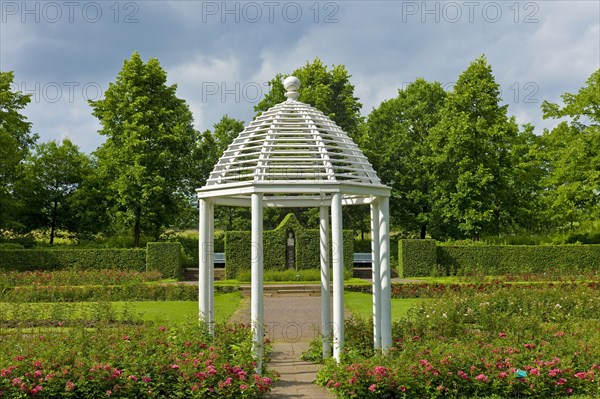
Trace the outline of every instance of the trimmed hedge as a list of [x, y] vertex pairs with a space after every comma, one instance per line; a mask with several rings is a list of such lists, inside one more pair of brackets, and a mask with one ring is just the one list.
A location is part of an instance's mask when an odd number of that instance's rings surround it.
[[423, 240], [417, 239], [403, 239], [398, 242], [398, 273], [400, 277], [429, 276], [436, 266], [436, 244], [435, 240], [427, 239]]
[[55, 270], [69, 268], [92, 269], [122, 269], [142, 272], [146, 270], [146, 249], [71, 249], [67, 250], [35, 249], [28, 249], [20, 250], [14, 249], [12, 250], [0, 250], [0, 270], [28, 271], [39, 270]]
[[146, 271], [152, 271], [157, 270], [161, 272], [163, 276], [167, 278], [171, 277], [180, 280], [183, 276], [183, 270], [182, 266], [183, 262], [183, 246], [178, 242], [152, 242], [147, 244], [146, 257]]
[[[286, 241], [289, 231], [293, 231], [296, 239], [295, 247], [296, 265], [297, 270], [320, 268], [320, 232], [316, 229], [306, 229], [299, 223], [294, 214], [288, 214], [275, 230], [268, 230], [263, 232], [263, 264], [264, 270], [286, 270]], [[250, 270], [251, 266], [251, 231], [230, 231], [225, 233], [225, 248], [226, 258], [225, 271], [227, 279], [235, 279], [239, 271]], [[352, 231], [343, 231], [344, 265], [347, 270], [352, 270], [353, 264], [354, 243]]]
[[600, 271], [600, 245], [562, 245], [546, 246], [509, 245], [505, 246], [437, 246], [437, 263], [446, 275], [456, 274], [461, 275], [475, 274], [496, 275], [508, 274], [541, 273], [550, 271], [564, 273]]

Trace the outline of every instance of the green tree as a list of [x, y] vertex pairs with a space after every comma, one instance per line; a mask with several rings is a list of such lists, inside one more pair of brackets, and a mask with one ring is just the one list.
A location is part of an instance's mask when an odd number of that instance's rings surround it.
[[576, 94], [567, 93], [562, 96], [563, 106], [545, 101], [542, 106], [544, 117], [554, 119], [567, 118], [550, 131], [545, 131], [543, 137], [548, 163], [549, 175], [545, 182], [547, 187], [546, 196], [547, 205], [553, 220], [559, 226], [568, 225], [572, 227], [576, 222], [600, 217], [600, 68], [590, 76], [586, 83]]
[[85, 175], [89, 174], [91, 170], [89, 158], [85, 154], [80, 152], [78, 147], [66, 138], [60, 145], [55, 141], [37, 145], [34, 153], [28, 157], [24, 166], [23, 177], [17, 185], [19, 193], [23, 202], [23, 217], [27, 222], [29, 228], [50, 228], [50, 245], [53, 245], [57, 228], [78, 229], [72, 214], [70, 201], [75, 191], [80, 187]]
[[262, 112], [277, 104], [286, 100], [283, 79], [290, 75], [296, 76], [301, 82], [298, 100], [308, 104], [318, 109], [328, 116], [346, 132], [352, 137], [356, 135], [362, 118], [360, 112], [362, 106], [354, 95], [354, 87], [350, 82], [350, 76], [343, 65], [334, 66], [329, 71], [318, 57], [311, 63], [307, 62], [305, 66], [297, 69], [288, 75], [278, 74], [269, 82], [270, 90], [265, 96], [266, 97], [255, 106], [255, 111]]
[[19, 166], [25, 158], [37, 139], [37, 135], [31, 134], [31, 124], [24, 115], [20, 113], [30, 101], [30, 95], [25, 95], [18, 91], [14, 91], [12, 87], [14, 76], [13, 72], [0, 72], [0, 228], [7, 227], [13, 227], [16, 222], [14, 218], [15, 210], [17, 205], [13, 193], [13, 187], [18, 178]]
[[176, 97], [176, 85], [167, 86], [167, 76], [157, 59], [151, 58], [145, 64], [138, 53], [134, 53], [130, 59], [125, 61], [116, 79], [105, 93], [105, 98], [97, 101], [90, 101], [94, 114], [100, 121], [102, 128], [99, 133], [107, 137], [106, 141], [95, 153], [98, 159], [99, 172], [105, 180], [110, 192], [110, 199], [117, 211], [117, 216], [127, 224], [133, 226], [134, 245], [139, 247], [142, 230], [158, 238], [161, 228], [168, 226], [187, 203], [190, 193], [189, 183], [194, 180], [189, 175], [195, 171], [190, 166], [190, 160], [197, 134], [193, 127], [193, 117], [185, 101]]
[[512, 201], [511, 181], [512, 167], [510, 148], [517, 135], [518, 127], [514, 119], [507, 116], [507, 105], [500, 106], [500, 89], [484, 56], [481, 56], [470, 64], [468, 68], [461, 74], [453, 90], [448, 96], [442, 109], [439, 123], [431, 131], [431, 146], [432, 154], [430, 162], [433, 179], [437, 182], [434, 191], [434, 213], [440, 224], [435, 236], [468, 237], [478, 239], [482, 233], [498, 234], [507, 222], [506, 205]]
[[427, 161], [431, 156], [430, 131], [439, 122], [441, 109], [447, 94], [438, 82], [428, 82], [423, 79], [418, 79], [399, 91], [398, 97], [382, 102], [368, 117], [365, 131], [360, 140], [361, 144], [383, 183], [392, 187], [391, 214], [395, 225], [405, 231], [411, 232], [418, 231], [420, 238], [426, 238], [427, 228], [431, 221], [431, 213], [433, 204], [432, 191], [434, 184]]
[[[203, 186], [207, 180], [214, 167], [226, 149], [243, 130], [245, 126], [243, 121], [232, 118], [225, 114], [213, 127], [213, 131], [207, 130], [203, 132], [197, 143], [195, 153], [196, 164], [199, 169], [198, 175], [197, 187]], [[243, 229], [249, 226], [249, 213], [247, 209], [237, 207], [221, 206], [215, 207], [215, 220], [218, 227], [226, 230]]]

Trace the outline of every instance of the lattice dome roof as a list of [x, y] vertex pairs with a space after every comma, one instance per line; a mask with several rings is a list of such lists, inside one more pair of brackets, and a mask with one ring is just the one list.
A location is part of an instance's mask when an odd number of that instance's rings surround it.
[[[250, 123], [227, 148], [215, 166], [205, 186], [197, 191], [200, 197], [223, 195], [213, 192], [227, 189], [249, 187], [272, 187], [264, 192], [305, 194], [321, 192], [323, 188], [343, 185], [345, 189], [332, 189], [339, 192], [352, 192], [363, 195], [372, 190], [389, 192], [389, 188], [382, 184], [364, 154], [346, 133], [329, 118], [320, 111], [310, 105], [297, 101], [299, 82], [296, 77], [288, 77], [284, 83], [288, 99], [264, 112]], [[256, 192], [256, 190], [238, 190], [233, 193]]]

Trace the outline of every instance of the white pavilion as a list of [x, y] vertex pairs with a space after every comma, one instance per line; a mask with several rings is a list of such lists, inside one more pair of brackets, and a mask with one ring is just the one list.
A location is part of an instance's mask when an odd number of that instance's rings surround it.
[[[344, 347], [344, 277], [342, 223], [342, 206], [370, 205], [371, 216], [374, 347], [385, 352], [391, 347], [391, 290], [389, 227], [389, 204], [390, 188], [382, 184], [364, 154], [345, 132], [323, 113], [307, 104], [297, 101], [300, 81], [291, 76], [284, 80], [287, 100], [271, 108], [253, 120], [239, 135], [226, 150], [215, 166], [205, 186], [197, 190], [200, 211], [199, 236], [199, 315], [212, 332], [214, 317], [214, 255], [213, 251], [214, 205], [251, 207], [251, 327], [253, 331], [253, 351], [258, 363], [257, 372], [261, 373], [264, 337], [263, 324], [263, 207], [318, 207], [320, 211], [320, 249], [323, 351], [323, 356], [328, 357], [333, 343], [333, 356], [338, 362]], [[331, 307], [330, 272], [330, 257], [333, 271], [333, 307]], [[329, 242], [330, 212], [331, 216], [331, 243]]]

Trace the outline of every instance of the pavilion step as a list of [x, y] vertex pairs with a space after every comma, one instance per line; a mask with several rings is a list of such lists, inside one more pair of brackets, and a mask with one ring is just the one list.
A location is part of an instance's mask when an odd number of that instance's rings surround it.
[[[367, 280], [371, 280], [372, 278], [372, 271], [371, 267], [354, 267], [353, 272], [353, 277]], [[391, 271], [391, 278], [393, 278], [398, 277], [398, 276], [397, 272], [393, 269]]]
[[[321, 289], [320, 285], [309, 284], [301, 285], [303, 284], [293, 285], [275, 285], [263, 284], [263, 295], [268, 297], [281, 296], [321, 296]], [[243, 295], [247, 296], [251, 296], [251, 286], [246, 284], [240, 287]]]
[[[196, 283], [199, 279], [199, 269], [197, 268], [186, 268], [184, 272], [184, 280], [187, 281], [196, 281]], [[215, 268], [214, 271], [214, 276], [215, 280], [223, 280], [225, 277], [225, 269], [223, 268]]]

